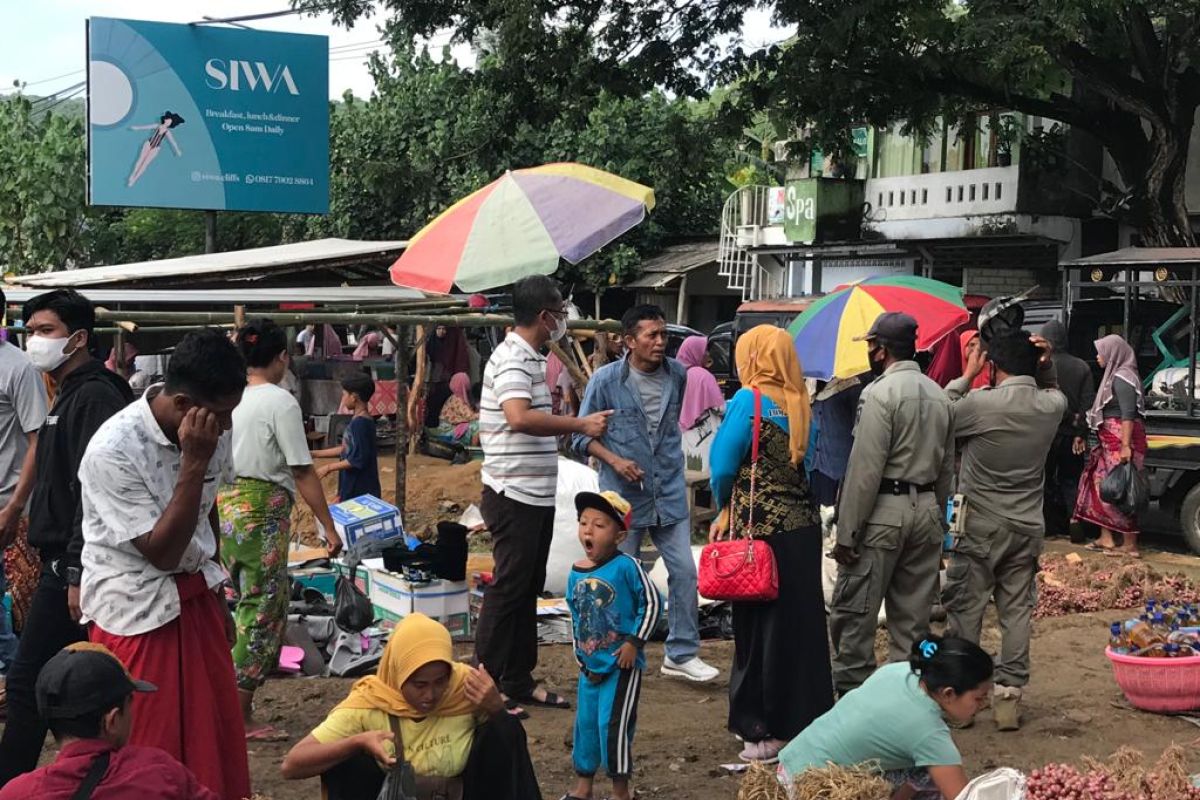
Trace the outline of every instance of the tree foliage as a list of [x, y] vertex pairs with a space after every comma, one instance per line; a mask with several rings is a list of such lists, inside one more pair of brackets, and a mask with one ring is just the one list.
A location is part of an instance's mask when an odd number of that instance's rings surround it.
[[544, 80], [544, 73], [524, 74], [495, 54], [485, 54], [475, 69], [464, 69], [446, 58], [438, 60], [399, 41], [391, 58], [373, 62], [376, 92], [368, 102], [348, 97], [331, 122], [331, 209], [328, 217], [294, 220], [288, 224], [289, 237], [407, 238], [455, 201], [511, 170], [556, 161], [579, 161], [654, 187], [658, 204], [648, 220], [617, 243], [577, 266], [564, 268], [563, 279], [597, 288], [621, 282], [635, 273], [641, 257], [672, 237], [713, 233], [724, 194], [723, 165], [730, 143], [718, 134], [711, 109], [705, 105], [667, 97], [658, 91], [626, 96], [601, 87], [593, 78], [586, 49], [561, 62], [558, 80]]
[[[913, 131], [927, 131], [937, 118], [954, 121], [983, 108], [1011, 109], [1057, 120], [1089, 133], [1110, 153], [1122, 180], [1113, 206], [1141, 230], [1146, 244], [1188, 244], [1192, 239], [1183, 197], [1187, 150], [1200, 95], [1200, 5], [1193, 0], [774, 0], [640, 0], [384, 0], [393, 32], [418, 37], [449, 27], [464, 41], [474, 41], [483, 30], [497, 33], [502, 51], [519, 51], [538, 28], [561, 38], [592, 33], [601, 73], [622, 75], [624, 85], [659, 85], [691, 93], [718, 82], [736, 83], [729, 107], [750, 115], [764, 110], [784, 128], [811, 130], [814, 144], [831, 154], [847, 147], [851, 125], [906, 123]], [[779, 24], [794, 25], [797, 33], [786, 43], [753, 52], [744, 51], [736, 35], [747, 9], [769, 6]], [[368, 0], [333, 0], [334, 12], [345, 22], [371, 12]], [[716, 46], [724, 36], [731, 43], [724, 50]], [[300, 6], [317, 0], [293, 0]]]

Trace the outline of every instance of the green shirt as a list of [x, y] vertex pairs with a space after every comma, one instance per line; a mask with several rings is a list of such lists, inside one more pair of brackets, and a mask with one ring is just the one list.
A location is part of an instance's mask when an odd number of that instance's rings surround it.
[[876, 760], [882, 770], [907, 769], [918, 767], [961, 765], [962, 761], [937, 703], [920, 687], [919, 680], [907, 663], [893, 663], [880, 668], [864, 684], [845, 695], [831, 710], [813, 722], [781, 751], [780, 760], [789, 775], [796, 776], [811, 767], [821, 767], [830, 762], [843, 767]]

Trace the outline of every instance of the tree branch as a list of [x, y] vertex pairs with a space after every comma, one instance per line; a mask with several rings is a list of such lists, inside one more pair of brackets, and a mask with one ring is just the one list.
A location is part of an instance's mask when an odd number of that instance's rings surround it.
[[[1161, 105], [1161, 93], [1143, 81], [1122, 72], [1110, 62], [1097, 56], [1086, 48], [1075, 42], [1068, 42], [1058, 51], [1071, 74], [1122, 109], [1152, 121], [1162, 122], [1164, 115]], [[1152, 103], [1149, 98], [1154, 98], [1158, 103]]]
[[1162, 57], [1162, 50], [1152, 22], [1144, 6], [1131, 3], [1125, 6], [1128, 20], [1126, 28], [1135, 64], [1143, 80], [1161, 82], [1165, 73]]

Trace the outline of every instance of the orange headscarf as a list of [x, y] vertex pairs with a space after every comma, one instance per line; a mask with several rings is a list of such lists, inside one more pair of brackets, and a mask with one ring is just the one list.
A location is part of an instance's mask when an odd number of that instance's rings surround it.
[[736, 363], [740, 380], [744, 388], [757, 388], [787, 414], [792, 465], [799, 465], [803, 460], [808, 442], [811, 417], [811, 404], [800, 363], [791, 337], [784, 329], [771, 325], [759, 325], [739, 337], [736, 346]]
[[[960, 333], [960, 348], [962, 363], [962, 368], [965, 372], [967, 366], [968, 356], [968, 348], [972, 341], [980, 338], [979, 330], [971, 329]], [[986, 369], [974, 379], [969, 388], [974, 389], [987, 387], [990, 383]]]
[[[348, 697], [336, 709], [376, 709], [393, 716], [410, 719], [419, 719], [427, 716], [458, 716], [472, 713], [475, 709], [465, 694], [465, 679], [471, 668], [454, 660], [450, 633], [443, 625], [419, 612], [407, 616], [396, 626], [384, 651], [376, 674], [355, 682]], [[417, 670], [434, 661], [444, 661], [451, 666], [450, 684], [441, 702], [431, 715], [419, 712], [406, 701], [400, 688]]]

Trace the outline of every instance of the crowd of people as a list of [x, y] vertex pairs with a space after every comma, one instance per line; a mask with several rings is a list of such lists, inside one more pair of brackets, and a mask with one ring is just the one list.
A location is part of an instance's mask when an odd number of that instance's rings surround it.
[[[460, 340], [435, 329], [427, 344], [445, 395], [437, 422], [456, 440], [483, 448], [481, 513], [491, 535], [495, 569], [477, 625], [472, 663], [458, 661], [442, 624], [414, 613], [395, 626], [378, 667], [287, 753], [280, 770], [286, 779], [321, 777], [328, 798], [375, 798], [388, 780], [418, 798], [541, 797], [521, 722], [531, 707], [574, 711], [573, 766], [578, 778], [563, 800], [592, 800], [601, 768], [611, 780], [613, 800], [633, 798], [634, 738], [648, 642], [656, 633], [665, 599], [666, 639], [660, 674], [703, 684], [721, 673], [701, 658], [696, 565], [685, 474], [698, 427], [717, 509], [708, 538], [749, 537], [765, 540], [779, 571], [777, 599], [734, 604], [727, 729], [741, 740], [744, 761], [775, 763], [784, 782], [811, 766], [877, 761], [891, 782], [952, 798], [968, 783], [950, 728], [969, 724], [989, 699], [1000, 730], [1016, 730], [1026, 683], [1036, 567], [1046, 533], [1086, 524], [1101, 529], [1093, 548], [1137, 557], [1137, 522], [1102, 500], [1098, 487], [1110, 470], [1145, 456], [1144, 405], [1133, 350], [1116, 335], [1095, 343], [1103, 376], [1095, 387], [1088, 364], [1066, 352], [1064, 331], [1054, 323], [1038, 335], [997, 322], [962, 336], [962, 375], [943, 388], [916, 363], [917, 322], [905, 313], [882, 313], [865, 336], [870, 373], [813, 385], [784, 329], [764, 324], [739, 336], [734, 354], [740, 389], [726, 402], [707, 366], [707, 343], [694, 336], [670, 359], [663, 311], [635, 305], [623, 315], [621, 336], [598, 336], [594, 372], [580, 396], [574, 381], [549, 376], [545, 347], [566, 335], [567, 306], [554, 280], [538, 275], [512, 287], [514, 326], [492, 351], [475, 394]], [[96, 357], [95, 308], [74, 290], [56, 290], [25, 303], [26, 350], [0, 342], [0, 541], [37, 583], [13, 594], [20, 641], [0, 635], [0, 660], [7, 669], [7, 723], [0, 744], [0, 798], [91, 796], [79, 792], [127, 787], [148, 798], [249, 798], [247, 742], [286, 740], [289, 733], [254, 718], [254, 696], [278, 661], [290, 592], [286, 568], [292, 506], [300, 496], [320, 524], [331, 557], [341, 549], [320, 479], [336, 471], [340, 498], [379, 493], [371, 380], [364, 372], [343, 380], [342, 404], [352, 416], [340, 447], [310, 452], [299, 404], [281, 385], [289, 373], [289, 337], [269, 319], [249, 323], [232, 337], [212, 328], [182, 337], [162, 380], [136, 398], [125, 380]], [[575, 497], [581, 558], [570, 570], [567, 591], [579, 677], [573, 702], [537, 682], [537, 615], [553, 530], [560, 447], [598, 465], [600, 490]], [[836, 509], [837, 582], [827, 619], [821, 591], [823, 506]], [[996, 661], [979, 647], [984, 608], [994, 596], [1003, 639]], [[662, 599], [640, 562], [645, 542], [652, 542], [667, 569], [667, 597]], [[874, 647], [880, 607], [886, 607], [890, 664], [879, 668]], [[35, 771], [47, 730], [61, 745], [55, 762]], [[948, 614], [945, 637], [929, 632], [937, 604]], [[295, 344], [315, 349], [317, 332], [305, 329]], [[948, 524], [954, 541], [941, 578]], [[1089, 431], [1100, 443], [1086, 454]]]

